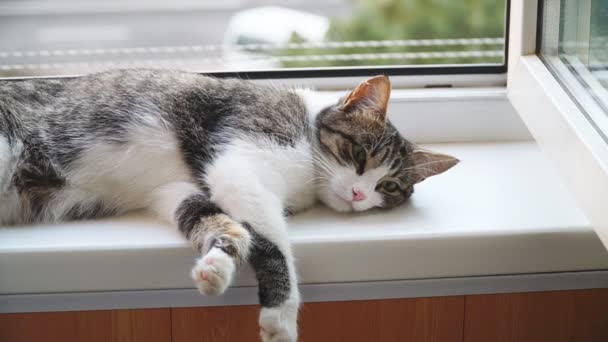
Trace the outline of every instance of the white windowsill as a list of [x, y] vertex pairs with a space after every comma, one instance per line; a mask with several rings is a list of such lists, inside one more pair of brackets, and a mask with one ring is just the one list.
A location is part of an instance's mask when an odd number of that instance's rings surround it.
[[[340, 215], [319, 207], [290, 219], [290, 230], [302, 283], [326, 283], [431, 278], [608, 269], [608, 256], [589, 224], [548, 163], [533, 142], [445, 144], [429, 147], [459, 156], [463, 163], [446, 174], [421, 184], [409, 204], [396, 210], [354, 215]], [[176, 230], [152, 219], [136, 216], [93, 222], [80, 222], [51, 226], [0, 230], [0, 294], [163, 289], [192, 288], [192, 281], [187, 277], [194, 255], [185, 241]], [[246, 269], [236, 282], [236, 286], [255, 285], [255, 280]]]

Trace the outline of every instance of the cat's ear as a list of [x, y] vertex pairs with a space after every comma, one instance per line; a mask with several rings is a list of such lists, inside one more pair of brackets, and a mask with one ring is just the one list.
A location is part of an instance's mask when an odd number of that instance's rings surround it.
[[342, 102], [342, 109], [346, 112], [356, 110], [359, 112], [366, 113], [383, 122], [386, 121], [386, 115], [388, 103], [390, 97], [391, 87], [389, 79], [387, 76], [381, 75], [369, 79], [359, 84]]
[[456, 165], [459, 161], [458, 159], [449, 155], [416, 148], [412, 153], [414, 161], [415, 183], [421, 182], [427, 178], [444, 172]]

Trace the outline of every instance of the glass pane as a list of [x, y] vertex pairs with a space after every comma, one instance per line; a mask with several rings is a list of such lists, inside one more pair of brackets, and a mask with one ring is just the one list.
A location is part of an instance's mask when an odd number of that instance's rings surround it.
[[589, 66], [592, 72], [602, 84], [604, 88], [608, 88], [608, 1], [593, 1], [591, 7], [590, 30], [590, 37]]
[[607, 119], [608, 107], [608, 0], [545, 0], [543, 4], [543, 15], [541, 45], [541, 56], [548, 66], [561, 81], [573, 97], [582, 108], [604, 132], [608, 133]]
[[296, 68], [441, 65], [502, 65], [504, 60], [505, 0], [224, 0], [125, 1], [117, 0], [0, 0], [0, 76], [77, 74], [117, 67], [169, 67], [205, 72], [220, 71], [269, 70]]

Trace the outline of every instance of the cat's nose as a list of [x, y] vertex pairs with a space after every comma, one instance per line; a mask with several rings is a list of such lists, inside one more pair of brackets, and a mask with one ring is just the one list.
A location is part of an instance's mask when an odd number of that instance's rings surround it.
[[355, 188], [352, 189], [353, 198], [352, 196], [352, 201], [361, 201], [366, 199], [366, 198], [365, 194], [361, 191]]

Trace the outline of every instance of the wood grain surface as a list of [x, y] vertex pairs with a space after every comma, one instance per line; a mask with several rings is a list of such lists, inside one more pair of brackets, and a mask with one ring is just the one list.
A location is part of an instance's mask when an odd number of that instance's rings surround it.
[[[327, 341], [382, 341], [386, 342], [397, 341], [435, 341], [456, 342], [462, 339], [464, 297], [439, 297], [431, 298], [340, 302], [307, 303], [302, 306], [300, 313], [300, 342]], [[223, 341], [230, 342], [257, 341], [258, 337], [257, 315], [259, 310], [255, 305], [225, 308], [188, 308], [172, 309], [173, 342], [198, 342]]]
[[355, 342], [364, 341], [405, 342], [409, 341], [424, 342], [454, 342], [462, 340], [464, 313], [463, 309], [464, 297], [445, 297], [344, 302], [332, 302], [308, 304], [303, 307], [301, 313], [301, 336], [303, 342], [326, 341], [348, 341]]
[[143, 309], [141, 310], [120, 310], [34, 313], [0, 314], [0, 342], [120, 342], [171, 342], [170, 309]]
[[[339, 302], [307, 303], [302, 306], [300, 317], [300, 342], [376, 342], [427, 342], [567, 342], [608, 342], [608, 289], [586, 290], [403, 299]], [[244, 306], [65, 312], [0, 314], [0, 342], [241, 342], [258, 341], [258, 305]]]
[[466, 296], [466, 310], [464, 342], [567, 342], [608, 342], [608, 289], [564, 291]]

